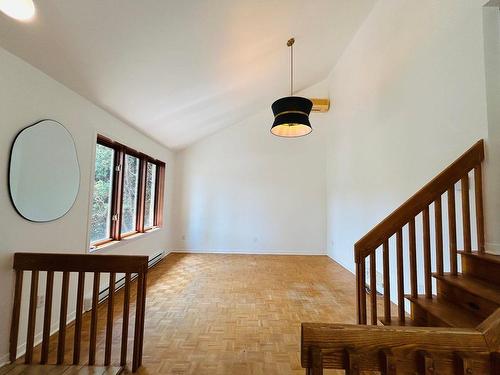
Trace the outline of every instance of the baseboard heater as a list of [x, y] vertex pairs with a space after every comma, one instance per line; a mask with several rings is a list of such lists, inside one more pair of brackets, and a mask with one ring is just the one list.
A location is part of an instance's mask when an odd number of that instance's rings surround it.
[[[151, 257], [148, 261], [148, 270], [154, 266], [163, 259], [165, 255], [165, 251], [163, 251]], [[99, 303], [100, 303], [107, 299], [109, 292], [109, 286], [99, 291]], [[124, 287], [125, 283], [125, 275], [124, 275], [115, 281], [115, 292]], [[131, 276], [131, 282], [137, 278], [137, 273], [133, 273]]]

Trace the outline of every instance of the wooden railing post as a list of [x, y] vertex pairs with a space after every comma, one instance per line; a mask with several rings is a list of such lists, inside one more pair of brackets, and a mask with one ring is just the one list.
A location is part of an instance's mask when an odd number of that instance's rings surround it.
[[54, 272], [52, 271], [47, 272], [46, 282], [45, 305], [44, 314], [43, 337], [41, 353], [41, 364], [46, 364], [48, 359], [50, 340], [51, 322], [52, 302], [53, 290]]
[[123, 314], [122, 331], [121, 354], [120, 365], [123, 366], [126, 364], [127, 351], [128, 337], [129, 313], [130, 297], [130, 287], [131, 277], [130, 273], [126, 273], [125, 276], [124, 297], [123, 306]]
[[105, 358], [104, 365], [109, 366], [111, 362], [112, 342], [113, 329], [114, 307], [114, 299], [116, 279], [116, 273], [112, 272], [109, 277], [109, 281], [107, 307], [107, 320], [106, 327], [105, 350]]
[[485, 252], [484, 223], [483, 203], [482, 184], [482, 169], [480, 164], [474, 168], [475, 194], [476, 221], [477, 236], [478, 248], [478, 252], [483, 253]]
[[91, 317], [90, 330], [89, 358], [89, 365], [95, 365], [96, 351], [97, 330], [98, 314], [98, 302], [99, 296], [100, 276], [100, 272], [95, 272], [93, 282], [92, 305]]
[[357, 296], [357, 300], [358, 324], [367, 324], [366, 315], [367, 317], [366, 308], [366, 286], [365, 263], [365, 258], [356, 263], [356, 270]]
[[9, 359], [12, 364], [17, 358], [17, 347], [19, 326], [20, 312], [22, 292], [23, 280], [23, 270], [16, 270], [15, 289], [13, 304], [10, 337]]
[[382, 362], [382, 370], [381, 368], [382, 375], [397, 375], [397, 359], [390, 348], [386, 348], [381, 350]]
[[457, 245], [456, 222], [456, 218], [455, 195], [455, 185], [454, 185], [447, 190], [448, 206], [448, 217], [449, 239], [450, 267], [450, 271], [452, 275], [457, 275]]
[[409, 249], [410, 271], [411, 297], [416, 298], [418, 294], [417, 277], [417, 270], [416, 247], [416, 238], [415, 217], [409, 223], [408, 227], [409, 229]]
[[63, 274], [62, 286], [61, 295], [61, 302], [59, 322], [58, 342], [57, 357], [57, 364], [63, 364], [65, 355], [66, 332], [67, 310], [68, 301], [69, 283], [69, 279], [70, 273], [66, 271]]
[[370, 256], [370, 291], [371, 313], [371, 325], [377, 325], [377, 300], [376, 277], [376, 254], [374, 251]]
[[469, 184], [468, 173], [461, 180], [461, 184], [462, 210], [463, 230], [464, 252], [471, 252], [471, 239], [470, 216], [469, 190]]
[[323, 357], [321, 349], [315, 346], [311, 347], [311, 358], [312, 364], [311, 368], [310, 375], [323, 375]]
[[390, 324], [391, 320], [391, 315], [390, 284], [390, 278], [389, 255], [389, 242], [390, 241], [386, 240], [383, 245], [383, 263], [384, 285], [384, 316], [385, 324]]
[[396, 243], [397, 265], [397, 271], [398, 309], [398, 316], [400, 324], [404, 324], [405, 320], [404, 294], [404, 288], [403, 253], [403, 239], [402, 228], [396, 234]]
[[73, 364], [75, 365], [80, 362], [80, 354], [82, 326], [83, 302], [84, 297], [85, 277], [85, 272], [79, 272], [78, 279], [77, 296], [77, 300], [75, 316], [75, 326], [74, 341]]
[[144, 291], [144, 286], [143, 288], [144, 280], [144, 273], [142, 272], [138, 274], [136, 302], [135, 328], [134, 342], [133, 351], [133, 358], [132, 371], [135, 372], [139, 368], [140, 344], [141, 341], [140, 332], [142, 324], [142, 316], [143, 312], [142, 310], [143, 306], [142, 301], [142, 295]]
[[26, 344], [25, 363], [27, 364], [31, 364], [33, 359], [34, 335], [35, 333], [36, 319], [36, 314], [37, 296], [39, 276], [39, 271], [33, 269], [31, 278], [30, 295], [29, 304], [28, 323]]
[[424, 272], [425, 294], [426, 298], [432, 298], [432, 282], [431, 275], [432, 271], [431, 258], [430, 231], [430, 218], [429, 207], [427, 206], [422, 213], [423, 229], [423, 241], [424, 263]]
[[436, 253], [436, 271], [439, 275], [443, 275], [444, 271], [443, 254], [443, 245], [442, 222], [442, 211], [441, 196], [434, 201], [435, 219], [435, 231]]

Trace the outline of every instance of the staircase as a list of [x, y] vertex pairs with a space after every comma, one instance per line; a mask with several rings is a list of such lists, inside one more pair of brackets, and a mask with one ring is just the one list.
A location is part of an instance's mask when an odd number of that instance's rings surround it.
[[[482, 163], [484, 159], [484, 144], [481, 140], [368, 233], [355, 244], [358, 320], [359, 325], [302, 324], [302, 364], [309, 374], [323, 374], [323, 368], [345, 369], [347, 374], [358, 374], [364, 371], [386, 374], [500, 374], [500, 257], [485, 253], [482, 184]], [[457, 190], [461, 199], [455, 199]]]
[[495, 312], [500, 306], [500, 284], [499, 280], [500, 270], [500, 256], [496, 256], [474, 252], [469, 253], [461, 252], [462, 273], [454, 274], [450, 272], [435, 273], [431, 276], [437, 280], [437, 295], [430, 298], [424, 295], [419, 295], [415, 298], [410, 295], [405, 297], [411, 302], [412, 312], [412, 319], [408, 323], [417, 326], [437, 326], [461, 328], [474, 328]]

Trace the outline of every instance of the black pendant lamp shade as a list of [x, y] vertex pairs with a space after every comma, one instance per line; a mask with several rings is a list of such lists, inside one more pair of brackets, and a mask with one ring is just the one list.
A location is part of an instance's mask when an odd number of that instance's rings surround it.
[[271, 106], [275, 118], [271, 129], [271, 133], [277, 136], [284, 137], [298, 137], [306, 135], [310, 133], [312, 129], [309, 119], [309, 115], [313, 105], [312, 101], [303, 97], [293, 96], [289, 96], [278, 99]]
[[311, 100], [303, 97], [293, 96], [293, 81], [293, 45], [296, 39], [292, 38], [288, 40], [287, 45], [290, 49], [290, 96], [284, 97], [277, 100], [271, 106], [274, 116], [274, 121], [271, 129], [271, 133], [276, 136], [292, 138], [304, 136], [312, 132], [312, 128], [309, 119], [309, 115], [312, 109], [313, 104]]

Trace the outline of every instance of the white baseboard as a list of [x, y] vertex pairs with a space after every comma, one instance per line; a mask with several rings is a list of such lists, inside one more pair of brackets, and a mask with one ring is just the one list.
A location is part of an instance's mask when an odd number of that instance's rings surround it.
[[487, 253], [495, 254], [496, 255], [500, 255], [500, 243], [488, 243], [488, 241], [485, 245], [485, 246]]
[[8, 364], [9, 362], [9, 354], [4, 354], [4, 355], [0, 357], [0, 369], [3, 366]]
[[296, 255], [325, 256], [328, 254], [325, 252], [297, 251], [284, 251], [262, 250], [213, 250], [186, 249], [182, 250], [174, 250], [170, 253], [181, 253], [204, 254], [229, 254], [252, 255]]
[[342, 267], [348, 271], [353, 274], [355, 274], [355, 272], [351, 265], [349, 266], [338, 260], [334, 258], [329, 254], [326, 254], [331, 260], [338, 264]]

